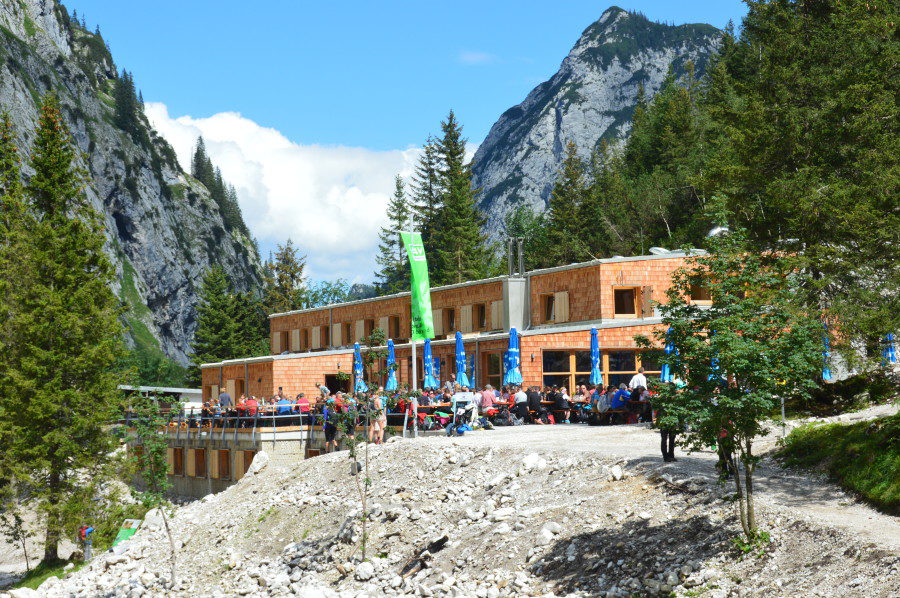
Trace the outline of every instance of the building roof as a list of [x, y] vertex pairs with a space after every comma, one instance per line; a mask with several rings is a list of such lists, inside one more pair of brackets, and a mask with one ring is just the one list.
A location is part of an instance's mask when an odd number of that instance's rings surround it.
[[202, 394], [202, 389], [196, 388], [159, 387], [147, 386], [140, 386], [120, 385], [116, 388], [120, 390], [143, 392], [151, 392], [175, 394]]
[[[616, 256], [609, 258], [602, 258], [560, 266], [529, 271], [522, 275], [502, 276], [459, 283], [431, 288], [432, 292], [452, 289], [501, 281], [507, 278], [518, 278], [587, 267], [603, 264], [638, 261], [679, 258], [705, 254], [704, 250], [697, 249], [685, 250], [674, 250], [663, 253], [628, 257]], [[338, 303], [315, 307], [270, 314], [269, 319], [285, 316], [307, 313], [380, 301], [410, 296], [409, 291], [394, 294]]]

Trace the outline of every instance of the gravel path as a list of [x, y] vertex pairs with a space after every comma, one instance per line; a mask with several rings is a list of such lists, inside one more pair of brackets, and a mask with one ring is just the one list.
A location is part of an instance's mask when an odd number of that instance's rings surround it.
[[[659, 434], [645, 424], [618, 426], [591, 427], [579, 424], [551, 426], [536, 425], [502, 428], [467, 435], [458, 440], [462, 445], [517, 448], [590, 454], [627, 460], [629, 467], [644, 467], [682, 478], [699, 476], [712, 481], [716, 476], [714, 466], [717, 455], [712, 451], [689, 453], [676, 449], [677, 463], [663, 464], [659, 450]], [[764, 458], [755, 474], [757, 499], [768, 506], [802, 512], [806, 519], [852, 533], [862, 540], [873, 542], [891, 550], [900, 551], [900, 518], [881, 513], [847, 493], [821, 475], [812, 472], [786, 469], [770, 458]], [[897, 413], [897, 406], [883, 405], [855, 413], [815, 420], [849, 423]], [[779, 429], [757, 442], [757, 453], [763, 455], [773, 450], [780, 435]], [[790, 423], [793, 428], [800, 424], [795, 421]]]

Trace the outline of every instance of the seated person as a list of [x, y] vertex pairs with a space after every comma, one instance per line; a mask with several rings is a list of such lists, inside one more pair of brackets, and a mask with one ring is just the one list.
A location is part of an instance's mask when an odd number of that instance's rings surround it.
[[543, 421], [546, 411], [541, 403], [542, 399], [537, 387], [531, 387], [526, 394], [527, 398], [527, 405], [529, 412], [529, 422], [543, 425], [545, 422]]
[[610, 404], [611, 409], [616, 410], [623, 409], [630, 398], [630, 394], [627, 389], [626, 385], [622, 383], [612, 397]]

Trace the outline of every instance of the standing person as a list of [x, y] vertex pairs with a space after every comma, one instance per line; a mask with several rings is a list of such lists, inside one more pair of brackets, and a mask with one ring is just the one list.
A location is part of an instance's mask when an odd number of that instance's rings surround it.
[[328, 399], [331, 393], [330, 389], [322, 383], [318, 382], [316, 384], [317, 389], [318, 389], [323, 402]]
[[657, 409], [657, 418], [654, 425], [660, 430], [660, 448], [664, 462], [672, 462], [677, 461], [674, 455], [675, 440], [680, 428], [680, 423], [669, 421], [663, 407], [659, 406]]
[[637, 374], [634, 375], [629, 382], [628, 387], [633, 390], [639, 388], [647, 388], [647, 380], [644, 374], [644, 368], [640, 367]]
[[323, 430], [325, 438], [325, 452], [328, 453], [337, 450], [337, 423], [338, 415], [333, 400], [328, 399], [323, 408]]
[[528, 396], [521, 387], [518, 387], [513, 397], [515, 413], [521, 419], [527, 422], [529, 418], [528, 401]]
[[224, 408], [231, 407], [233, 403], [232, 402], [232, 398], [227, 390], [223, 390], [218, 397], [218, 405]]
[[380, 393], [376, 393], [372, 404], [373, 412], [373, 418], [370, 423], [369, 436], [369, 441], [378, 444], [382, 444], [387, 420], [384, 402]]

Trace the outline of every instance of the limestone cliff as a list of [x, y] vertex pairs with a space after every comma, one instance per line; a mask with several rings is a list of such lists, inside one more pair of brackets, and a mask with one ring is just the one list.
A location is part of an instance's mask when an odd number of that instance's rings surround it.
[[82, 152], [79, 165], [89, 173], [88, 197], [105, 221], [109, 252], [119, 272], [118, 293], [127, 307], [126, 321], [131, 342], [146, 349], [158, 347], [167, 355], [183, 363], [188, 360], [189, 346], [196, 324], [195, 309], [199, 284], [205, 271], [213, 264], [222, 265], [240, 291], [259, 283], [259, 256], [253, 240], [237, 226], [226, 227], [220, 207], [211, 198], [207, 189], [181, 168], [171, 147], [155, 132], [139, 109], [133, 131], [127, 132], [117, 123], [114, 93], [119, 73], [110, 53], [98, 32], [93, 34], [74, 22], [57, 0], [0, 0], [0, 110], [9, 111], [20, 137], [22, 148], [29, 148], [34, 137], [40, 97], [50, 91], [58, 96], [75, 142]]
[[677, 74], [683, 73], [687, 62], [692, 61], [700, 74], [717, 46], [721, 32], [708, 24], [692, 24], [674, 26], [651, 22], [642, 15], [611, 7], [594, 23], [585, 30], [554, 76], [531, 91], [523, 102], [503, 113], [478, 149], [473, 160], [474, 183], [481, 191], [480, 201], [492, 228], [501, 225], [506, 214], [520, 204], [529, 204], [538, 211], [544, 210], [559, 169], [567, 142], [574, 141], [583, 157], [588, 158], [602, 140], [619, 141], [627, 134], [641, 83], [648, 98], [658, 91], [670, 68]]

